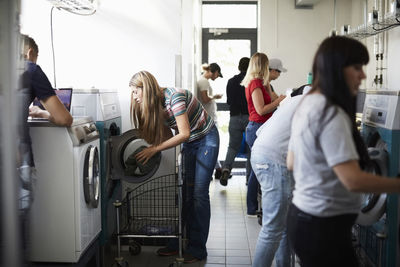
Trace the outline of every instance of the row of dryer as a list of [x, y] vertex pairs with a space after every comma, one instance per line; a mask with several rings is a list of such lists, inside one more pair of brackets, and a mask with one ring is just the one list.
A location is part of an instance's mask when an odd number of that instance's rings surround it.
[[[372, 164], [369, 169], [372, 172], [397, 179], [400, 177], [400, 91], [365, 90], [361, 92], [358, 97], [362, 99], [363, 106], [362, 117], [361, 133], [366, 145], [367, 145]], [[358, 225], [353, 228], [363, 251], [368, 258], [368, 261], [375, 266], [390, 267], [395, 267], [400, 266], [400, 216], [400, 207], [398, 194], [365, 194], [363, 206], [357, 221]]]
[[139, 138], [137, 132], [133, 129], [121, 134], [121, 111], [117, 91], [92, 89], [86, 90], [74, 89], [71, 102], [71, 113], [74, 117], [74, 121], [71, 127], [58, 127], [47, 121], [29, 121], [38, 180], [35, 191], [35, 198], [32, 205], [31, 240], [31, 253], [30, 258], [32, 262], [78, 263], [89, 247], [95, 244], [103, 248], [108, 244], [116, 227], [116, 213], [112, 203], [124, 198], [124, 191], [128, 188], [134, 188], [149, 178], [172, 174], [176, 172], [176, 152], [174, 148], [163, 151], [155, 167], [147, 173], [137, 173], [126, 175], [125, 171], [127, 158], [139, 147], [147, 144], [144, 140]]

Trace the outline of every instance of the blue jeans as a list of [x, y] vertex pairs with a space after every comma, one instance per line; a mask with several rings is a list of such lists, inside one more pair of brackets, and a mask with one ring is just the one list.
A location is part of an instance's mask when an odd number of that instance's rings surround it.
[[211, 213], [210, 208], [209, 187], [211, 179], [218, 156], [219, 148], [219, 136], [217, 128], [214, 126], [207, 135], [197, 140], [188, 143], [184, 143], [182, 148], [183, 176], [184, 181], [183, 190], [183, 219], [186, 226], [186, 231], [188, 240], [188, 244], [185, 252], [199, 259], [203, 259], [207, 257], [206, 244], [208, 237]]
[[[247, 192], [247, 214], [248, 214], [252, 215], [256, 213], [258, 206], [257, 196], [257, 192], [259, 184], [256, 178], [253, 168], [252, 169], [249, 176]], [[250, 149], [250, 151], [256, 139], [256, 131], [261, 127], [262, 123], [258, 123], [253, 121], [249, 121], [249, 122], [246, 129], [246, 141]], [[250, 158], [251, 156], [251, 151], [250, 153]]]
[[276, 267], [290, 267], [290, 247], [289, 249], [286, 227], [286, 219], [291, 196], [293, 180], [292, 176], [286, 167], [269, 160], [265, 157], [265, 153], [258, 154], [253, 152], [251, 158], [251, 162], [253, 169], [260, 184], [262, 192], [262, 209], [263, 213], [262, 228], [259, 235], [254, 256], [253, 267], [270, 267], [275, 255], [276, 263]]
[[233, 168], [232, 167], [234, 160], [240, 149], [241, 144], [243, 136], [244, 131], [245, 132], [248, 122], [248, 115], [235, 115], [237, 116], [232, 116], [230, 117], [229, 126], [229, 143], [227, 152], [224, 164], [224, 168], [228, 169], [229, 171]]

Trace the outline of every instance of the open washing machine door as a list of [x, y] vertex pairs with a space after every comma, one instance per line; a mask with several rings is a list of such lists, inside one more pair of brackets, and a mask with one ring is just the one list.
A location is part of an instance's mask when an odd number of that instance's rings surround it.
[[133, 129], [126, 132], [119, 136], [111, 136], [111, 161], [112, 165], [111, 169], [112, 179], [120, 179], [125, 181], [129, 183], [140, 183], [150, 178], [155, 174], [158, 169], [160, 165], [161, 159], [161, 152], [157, 153], [154, 157], [154, 166], [144, 172], [139, 171], [139, 167], [133, 174], [127, 175], [126, 171], [128, 167], [126, 163], [129, 157], [134, 153], [140, 148], [144, 146], [148, 148], [149, 144], [139, 137], [139, 133], [137, 129]]
[[90, 145], [87, 149], [85, 154], [83, 174], [84, 179], [83, 180], [84, 196], [86, 204], [87, 204], [93, 208], [97, 208], [99, 202], [100, 180], [99, 157], [98, 151], [97, 147]]
[[[371, 225], [375, 223], [381, 218], [385, 211], [386, 206], [386, 202], [387, 194], [382, 194], [369, 193], [367, 194], [363, 194], [362, 206], [357, 218], [356, 223], [362, 225]], [[374, 174], [386, 176], [388, 173], [387, 167], [388, 165], [388, 154], [383, 141], [377, 143], [375, 147], [369, 147], [368, 152], [371, 160], [371, 164], [367, 167], [366, 171]]]

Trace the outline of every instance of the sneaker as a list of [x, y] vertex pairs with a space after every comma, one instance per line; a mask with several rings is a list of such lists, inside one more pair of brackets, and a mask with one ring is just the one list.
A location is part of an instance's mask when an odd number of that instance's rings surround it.
[[215, 174], [214, 175], [215, 179], [220, 179], [222, 172], [221, 168], [216, 168], [215, 170]]
[[169, 248], [170, 247], [164, 247], [159, 249], [155, 252], [160, 256], [168, 256], [177, 255], [179, 253], [178, 250]]
[[223, 169], [222, 174], [220, 180], [220, 184], [224, 186], [226, 186], [228, 184], [229, 174], [230, 176], [230, 171], [227, 169]]
[[201, 260], [197, 258], [190, 254], [183, 254], [184, 262], [186, 264], [190, 264], [196, 262]]

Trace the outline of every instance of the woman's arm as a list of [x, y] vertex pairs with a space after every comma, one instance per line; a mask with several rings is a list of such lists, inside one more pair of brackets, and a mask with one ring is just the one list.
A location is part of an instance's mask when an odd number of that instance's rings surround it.
[[261, 116], [262, 116], [275, 110], [279, 104], [279, 103], [286, 97], [282, 95], [277, 98], [277, 99], [273, 101], [269, 104], [265, 104], [262, 92], [263, 91], [259, 88], [255, 88], [251, 95], [256, 112]]
[[361, 170], [357, 161], [355, 160], [351, 160], [337, 165], [333, 167], [335, 173], [346, 189], [352, 192], [380, 193], [396, 193], [400, 192], [400, 180], [395, 178], [390, 178], [382, 176], [375, 175]]
[[155, 154], [160, 151], [162, 151], [175, 146], [179, 145], [187, 140], [190, 136], [190, 126], [188, 117], [187, 112], [175, 117], [178, 129], [178, 134], [166, 140], [160, 144], [156, 146], [151, 146], [145, 149], [137, 154], [136, 159], [143, 162], [144, 165], [148, 160]]
[[294, 160], [294, 155], [293, 151], [291, 151], [289, 150], [287, 154], [286, 165], [287, 163], [287, 169], [291, 171], [293, 170]]

